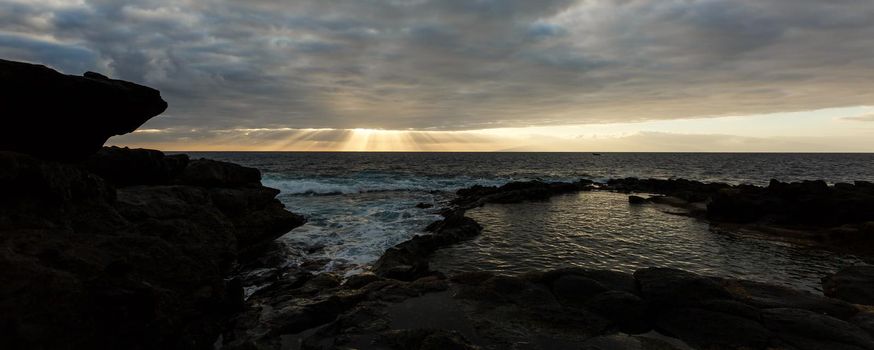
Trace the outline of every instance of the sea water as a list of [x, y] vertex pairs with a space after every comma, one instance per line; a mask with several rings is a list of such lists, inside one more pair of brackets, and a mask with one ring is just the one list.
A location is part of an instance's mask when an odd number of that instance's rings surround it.
[[[631, 176], [645, 178], [683, 178], [702, 181], [766, 185], [771, 178], [787, 181], [822, 179], [832, 183], [860, 180], [874, 181], [874, 154], [737, 154], [715, 153], [448, 153], [346, 153], [302, 152], [280, 153], [223, 152], [219, 153], [189, 153], [193, 158], [202, 157], [229, 161], [261, 169], [264, 185], [282, 190], [278, 198], [292, 211], [306, 216], [309, 222], [281, 238], [288, 248], [289, 263], [305, 266], [314, 272], [327, 271], [350, 274], [365, 270], [388, 248], [421, 233], [425, 225], [441, 218], [431, 209], [415, 208], [418, 203], [432, 204], [437, 208], [453, 198], [455, 190], [475, 185], [500, 185], [507, 182], [539, 179], [546, 181], [574, 181], [582, 178], [597, 181]], [[818, 278], [844, 265], [858, 262], [857, 258], [794, 245], [712, 232], [706, 222], [661, 212], [651, 207], [629, 207], [626, 196], [608, 193], [584, 193], [554, 198], [548, 202], [511, 205], [490, 205], [468, 213], [486, 227], [482, 236], [436, 253], [435, 268], [451, 271], [484, 269], [507, 273], [564, 266], [579, 266], [629, 271], [644, 266], [671, 266], [703, 273], [771, 281], [808, 290], [818, 289]]]

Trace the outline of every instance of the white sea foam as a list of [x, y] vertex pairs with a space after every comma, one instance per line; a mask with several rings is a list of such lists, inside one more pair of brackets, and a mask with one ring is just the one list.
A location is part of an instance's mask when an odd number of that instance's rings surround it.
[[290, 179], [273, 176], [266, 176], [262, 181], [265, 186], [279, 189], [286, 195], [334, 195], [394, 191], [453, 191], [474, 185], [497, 186], [515, 180], [510, 178], [500, 179], [477, 179], [465, 177], [451, 178], [399, 177], [389, 177], [333, 178], [316, 179], [312, 178], [300, 179]]

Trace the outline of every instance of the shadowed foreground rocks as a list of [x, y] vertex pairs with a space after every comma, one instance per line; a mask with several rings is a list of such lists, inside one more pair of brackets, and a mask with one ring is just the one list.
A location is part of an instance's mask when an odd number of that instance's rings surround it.
[[874, 306], [874, 266], [860, 265], [847, 267], [830, 276], [823, 278], [823, 290], [825, 295], [857, 304], [869, 305]]
[[240, 282], [225, 278], [241, 256], [303, 224], [304, 218], [286, 211], [275, 197], [278, 191], [260, 185], [260, 173], [255, 169], [209, 160], [190, 160], [185, 156], [166, 156], [156, 151], [106, 148], [82, 164], [68, 164], [46, 161], [18, 153], [0, 151], [0, 281], [0, 324], [3, 330], [0, 342], [10, 348], [209, 348], [217, 335], [223, 319], [243, 309], [243, 297]]
[[0, 216], [0, 349], [154, 349], [161, 348], [210, 349], [227, 318], [245, 309], [241, 281], [227, 278], [237, 264], [257, 255], [279, 236], [304, 223], [304, 218], [287, 211], [275, 197], [280, 191], [261, 186], [259, 170], [233, 164], [202, 159], [193, 161], [184, 155], [168, 156], [158, 151], [100, 147], [109, 137], [134, 131], [147, 120], [168, 108], [157, 90], [90, 72], [81, 77], [64, 75], [43, 66], [0, 60]]
[[255, 293], [250, 300], [251, 308], [236, 319], [235, 327], [223, 334], [224, 349], [277, 349], [281, 348], [322, 349], [668, 349], [874, 349], [874, 335], [869, 325], [872, 314], [866, 309], [838, 300], [752, 281], [706, 277], [680, 270], [661, 268], [642, 269], [630, 274], [612, 271], [567, 268], [506, 277], [486, 272], [463, 273], [447, 278], [433, 274], [408, 282], [366, 274], [345, 280], [329, 273], [288, 275], [276, 283]]
[[109, 137], [132, 132], [149, 119], [162, 113], [168, 106], [157, 90], [125, 81], [110, 79], [97, 73], [88, 72], [81, 76], [65, 75], [44, 66], [18, 62], [0, 60], [0, 95], [3, 101], [0, 105], [0, 149], [36, 155], [44, 159], [81, 160], [99, 150]]

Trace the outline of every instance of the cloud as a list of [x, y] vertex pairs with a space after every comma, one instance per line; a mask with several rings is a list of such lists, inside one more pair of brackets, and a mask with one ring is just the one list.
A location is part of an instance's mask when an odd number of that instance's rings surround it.
[[861, 105], [874, 101], [870, 82], [874, 77], [874, 2], [863, 0], [662, 0], [587, 1], [463, 0], [311, 0], [287, 1], [163, 0], [113, 1], [0, 0], [0, 54], [5, 58], [46, 63], [71, 74], [91, 70], [157, 87], [171, 104], [166, 115], [149, 122], [146, 128], [200, 130], [202, 137], [215, 137], [214, 130], [249, 128], [363, 128], [449, 130], [635, 121], [777, 112]]
[[142, 129], [132, 134], [111, 138], [110, 144], [138, 147], [158, 147], [165, 150], [186, 151], [502, 151], [525, 152], [713, 152], [874, 152], [870, 132], [850, 135], [816, 136], [771, 136], [763, 137], [725, 133], [640, 131], [613, 133], [598, 133], [576, 134], [589, 128], [583, 126], [556, 126], [566, 132], [546, 132], [548, 128], [509, 128], [468, 131], [409, 131], [364, 129], [314, 129], [270, 128], [209, 130], [187, 129]]
[[841, 118], [845, 120], [857, 121], [870, 122], [874, 122], [874, 114], [869, 114], [867, 115], [856, 116]]

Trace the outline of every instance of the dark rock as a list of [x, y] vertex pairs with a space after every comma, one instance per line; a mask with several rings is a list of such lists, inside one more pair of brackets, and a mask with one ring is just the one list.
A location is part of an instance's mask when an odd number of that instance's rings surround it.
[[853, 324], [832, 317], [807, 310], [788, 308], [778, 308], [763, 310], [763, 318], [765, 326], [778, 334], [780, 338], [790, 344], [802, 349], [874, 349], [874, 341], [868, 333]]
[[741, 348], [764, 349], [770, 344], [773, 333], [756, 321], [728, 314], [695, 308], [678, 308], [661, 312], [656, 321], [656, 326], [659, 331], [678, 338], [697, 348], [708, 349], [730, 349]]
[[583, 350], [678, 350], [679, 348], [665, 341], [653, 338], [638, 336], [631, 336], [623, 334], [615, 334], [611, 335], [599, 336], [587, 340], [581, 344]]
[[355, 275], [349, 277], [343, 284], [344, 288], [354, 289], [358, 289], [363, 287], [371, 283], [381, 280], [382, 278], [374, 274], [370, 273], [364, 273]]
[[595, 280], [578, 275], [568, 274], [555, 279], [552, 283], [552, 291], [556, 298], [564, 303], [582, 305], [590, 298], [594, 296], [602, 293], [608, 290], [604, 285]]
[[87, 73], [83, 76], [64, 75], [44, 66], [18, 62], [0, 60], [0, 94], [4, 101], [0, 107], [3, 122], [0, 126], [0, 150], [9, 150], [30, 154], [46, 159], [69, 160], [81, 160], [98, 151], [109, 137], [132, 132], [149, 119], [163, 112], [168, 107], [157, 90], [125, 81], [109, 79], [96, 73]]
[[631, 274], [608, 270], [599, 270], [574, 267], [562, 268], [548, 271], [539, 276], [538, 281], [547, 284], [551, 284], [556, 280], [564, 276], [577, 276], [596, 281], [609, 290], [618, 290], [633, 293], [638, 293], [637, 282]]
[[870, 336], [874, 337], [874, 312], [861, 312], [856, 315], [847, 321], [853, 324], [866, 331]]
[[646, 302], [636, 295], [622, 291], [608, 291], [590, 298], [586, 304], [586, 309], [596, 313], [616, 324], [617, 328], [624, 333], [635, 334], [645, 333], [651, 330], [652, 328], [647, 319], [647, 306]]
[[425, 209], [432, 208], [434, 205], [430, 203], [426, 203], [422, 202], [420, 203], [419, 203], [414, 207], [421, 209]]
[[701, 302], [696, 305], [696, 308], [732, 315], [760, 322], [761, 320], [761, 310], [755, 307], [735, 300], [716, 299]]
[[552, 183], [548, 183], [540, 181], [512, 182], [499, 187], [487, 187], [476, 185], [470, 188], [462, 189], [457, 191], [458, 198], [452, 201], [452, 204], [457, 205], [463, 208], [470, 208], [482, 205], [488, 203], [499, 203], [503, 204], [516, 203], [527, 201], [542, 201], [556, 195], [593, 189], [593, 183], [588, 180], [581, 180], [575, 183], [556, 182]]
[[768, 187], [740, 186], [734, 189], [719, 192], [708, 206], [708, 216], [711, 220], [740, 223], [761, 222], [785, 226], [833, 227], [845, 224], [874, 221], [874, 190], [861, 186], [846, 185], [829, 187], [824, 181], [807, 181], [792, 183], [783, 183], [772, 179]]
[[376, 343], [387, 345], [393, 349], [402, 350], [474, 350], [480, 348], [473, 345], [458, 332], [436, 329], [414, 329], [412, 330], [395, 330], [386, 332], [380, 335]]
[[[822, 180], [787, 183], [772, 180], [768, 187], [745, 185], [732, 186], [720, 183], [705, 183], [680, 179], [668, 180], [627, 178], [609, 180], [605, 189], [626, 193], [654, 193], [664, 195], [647, 198], [646, 202], [670, 205], [686, 210], [675, 214], [705, 217], [712, 222], [747, 225], [754, 225], [760, 230], [774, 234], [804, 233], [806, 239], [816, 243], [848, 249], [863, 255], [871, 255], [874, 244], [874, 224], [867, 224], [874, 221], [874, 185], [860, 180], [853, 184], [843, 183], [830, 186]], [[628, 200], [635, 205], [645, 203], [642, 197], [632, 196]]]
[[254, 168], [244, 167], [236, 164], [206, 159], [192, 160], [185, 169], [179, 179], [180, 184], [209, 187], [236, 187], [250, 185], [259, 185], [261, 178], [260, 171]]
[[[9, 348], [210, 348], [224, 319], [239, 311], [242, 303], [242, 289], [238, 280], [225, 280], [239, 254], [264, 240], [272, 239], [278, 231], [286, 232], [303, 223], [302, 218], [281, 209], [281, 205], [256, 183], [248, 185], [242, 192], [215, 194], [220, 188], [174, 185], [128, 186], [117, 189], [86, 169], [108, 169], [99, 164], [101, 157], [91, 158], [89, 166], [57, 163], [38, 159], [18, 153], [0, 152], [0, 257], [0, 322], [4, 330], [0, 335], [0, 345]], [[149, 169], [161, 169], [161, 161], [174, 162], [156, 152], [118, 151], [147, 157]], [[145, 178], [130, 182], [118, 177], [121, 183], [162, 183], [171, 172], [156, 171], [157, 180]], [[240, 215], [240, 206], [261, 217], [260, 225], [252, 225], [248, 215]], [[122, 162], [118, 153], [108, 158], [115, 164]], [[255, 227], [274, 230], [264, 233], [253, 232]], [[107, 177], [120, 176], [124, 172], [115, 172]]]
[[641, 294], [653, 307], [667, 307], [695, 305], [705, 301], [724, 299], [731, 299], [732, 295], [721, 285], [712, 279], [681, 270], [666, 268], [645, 268], [635, 272], [633, 277], [637, 280]]
[[643, 197], [631, 195], [628, 198], [629, 203], [635, 205], [645, 204], [650, 203], [648, 199]]
[[719, 281], [732, 295], [736, 299], [752, 306], [764, 309], [769, 308], [794, 308], [805, 309], [825, 314], [841, 319], [847, 319], [859, 311], [853, 306], [840, 300], [828, 298], [810, 293], [799, 291], [785, 287], [758, 282], [742, 280], [724, 279]]
[[144, 149], [133, 149], [113, 147], [104, 147], [87, 159], [83, 164], [88, 170], [98, 175], [111, 184], [118, 187], [137, 185], [168, 185], [181, 174], [188, 163], [188, 155], [167, 156], [160, 151]]
[[726, 188], [732, 187], [722, 183], [706, 183], [682, 179], [667, 179], [669, 180], [653, 179], [623, 178], [625, 179], [612, 179], [607, 182], [607, 189], [627, 193], [656, 193], [676, 197], [684, 200], [688, 202], [703, 202], [719, 191]]
[[834, 274], [823, 279], [823, 291], [826, 296], [843, 300], [855, 304], [874, 305], [874, 266], [851, 266], [843, 269]]
[[387, 250], [374, 264], [372, 269], [379, 276], [407, 281], [411, 281], [430, 274], [428, 257], [439, 248], [446, 246], [474, 237], [480, 233], [482, 228], [476, 221], [464, 216], [464, 210], [449, 213], [443, 220], [437, 221], [425, 228], [433, 234], [417, 236], [410, 240], [401, 243]]

